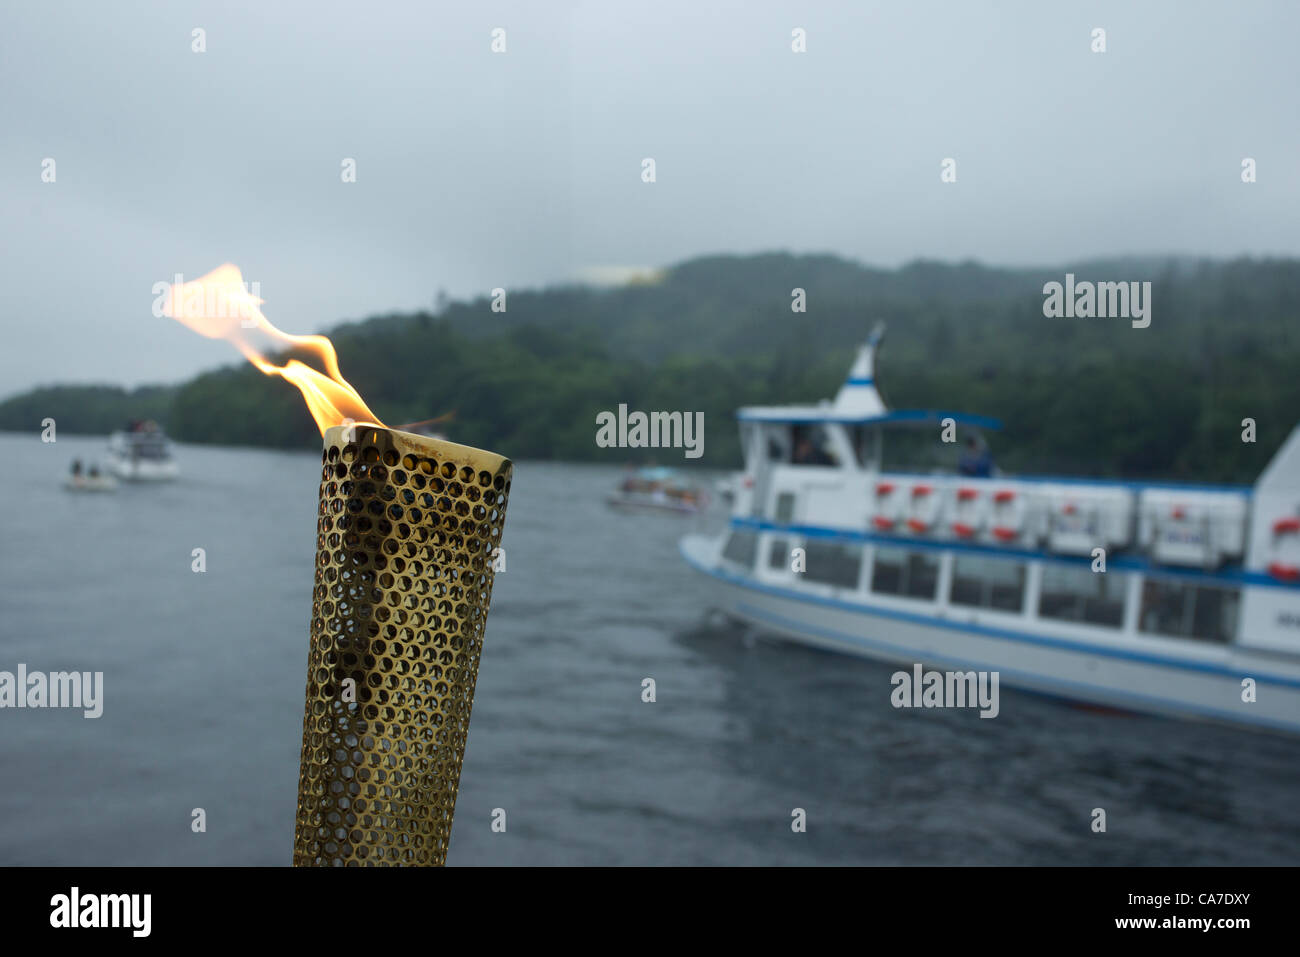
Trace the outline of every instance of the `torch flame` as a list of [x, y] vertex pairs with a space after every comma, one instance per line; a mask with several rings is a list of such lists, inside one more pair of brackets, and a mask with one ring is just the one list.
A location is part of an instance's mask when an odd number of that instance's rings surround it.
[[[227, 340], [264, 374], [281, 376], [299, 388], [322, 435], [330, 427], [348, 424], [384, 426], [340, 373], [335, 348], [327, 337], [318, 335], [297, 336], [282, 332], [269, 322], [258, 308], [263, 300], [247, 292], [239, 269], [232, 264], [225, 264], [197, 280], [171, 284], [163, 312], [206, 337]], [[263, 333], [276, 343], [315, 354], [325, 368], [327, 376], [296, 359], [290, 359], [282, 367], [270, 362], [250, 341], [251, 333]]]

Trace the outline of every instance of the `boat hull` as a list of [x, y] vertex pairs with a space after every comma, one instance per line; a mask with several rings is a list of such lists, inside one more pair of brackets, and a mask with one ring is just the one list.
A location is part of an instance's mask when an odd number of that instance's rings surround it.
[[136, 461], [115, 457], [108, 457], [107, 467], [112, 474], [123, 481], [138, 482], [148, 482], [171, 481], [179, 477], [179, 469], [174, 461], [155, 462], [142, 460]]
[[118, 484], [116, 480], [110, 476], [79, 476], [66, 479], [64, 485], [65, 489], [71, 492], [84, 493], [100, 493], [117, 491]]
[[607, 504], [612, 508], [621, 510], [663, 512], [680, 515], [694, 515], [700, 511], [700, 505], [676, 502], [666, 498], [657, 498], [652, 496], [612, 495], [606, 498]]
[[[911, 667], [915, 664], [958, 670], [997, 671], [1003, 684], [1053, 696], [1118, 709], [1247, 725], [1300, 735], [1300, 670], [1292, 663], [1235, 648], [1223, 648], [1220, 660], [1120, 649], [1097, 643], [970, 624], [929, 605], [912, 612], [872, 604], [859, 593], [843, 599], [765, 584], [732, 572], [716, 561], [717, 543], [704, 536], [686, 536], [680, 550], [689, 565], [715, 579], [715, 605], [728, 616], [786, 640]], [[1248, 703], [1242, 700], [1243, 678], [1256, 681], [1256, 699]]]

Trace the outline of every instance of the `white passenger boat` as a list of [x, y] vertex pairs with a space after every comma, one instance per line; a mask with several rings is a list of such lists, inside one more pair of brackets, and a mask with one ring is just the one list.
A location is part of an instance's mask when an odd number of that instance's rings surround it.
[[135, 423], [128, 429], [112, 433], [109, 439], [107, 467], [117, 477], [127, 481], [168, 481], [178, 477], [179, 469], [171, 453], [170, 442], [159, 426], [152, 422]]
[[836, 399], [821, 405], [741, 408], [739, 415], [745, 469], [737, 478], [729, 526], [720, 536], [687, 535], [679, 548], [689, 564], [716, 580], [717, 606], [732, 618], [795, 641], [903, 664], [998, 672], [1003, 683], [1057, 696], [1122, 709], [1219, 720], [1300, 733], [1300, 428], [1295, 429], [1252, 488], [881, 471], [884, 434], [901, 426], [932, 428], [936, 437], [955, 426], [998, 427], [994, 420], [948, 412], [887, 410], [873, 382], [879, 331], [861, 350]]

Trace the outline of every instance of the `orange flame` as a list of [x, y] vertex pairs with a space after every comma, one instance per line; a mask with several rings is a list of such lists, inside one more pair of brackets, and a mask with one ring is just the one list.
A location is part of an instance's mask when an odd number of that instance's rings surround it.
[[[340, 373], [334, 347], [327, 337], [318, 335], [297, 336], [284, 333], [271, 324], [259, 310], [263, 300], [247, 292], [239, 268], [226, 263], [199, 279], [170, 285], [163, 312], [204, 336], [228, 341], [264, 374], [281, 376], [299, 388], [322, 435], [330, 427], [348, 424], [384, 426]], [[313, 353], [327, 370], [328, 376], [295, 359], [290, 359], [282, 367], [270, 362], [250, 341], [251, 333], [261, 332], [279, 344]]]

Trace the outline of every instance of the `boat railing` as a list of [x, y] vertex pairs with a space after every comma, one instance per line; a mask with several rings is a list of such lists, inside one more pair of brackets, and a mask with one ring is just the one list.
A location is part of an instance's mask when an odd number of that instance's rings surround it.
[[763, 501], [755, 502], [751, 512], [781, 521], [811, 520], [814, 524], [827, 516], [842, 516], [841, 522], [860, 525], [877, 535], [1094, 557], [1097, 548], [1109, 553], [1140, 549], [1162, 564], [1211, 569], [1244, 559], [1250, 518], [1250, 498], [1246, 490], [1189, 488], [1104, 482], [1029, 479], [1009, 476], [967, 476], [948, 473], [887, 472], [867, 474], [862, 481], [825, 485], [808, 482], [804, 470], [787, 469], [775, 474]]

